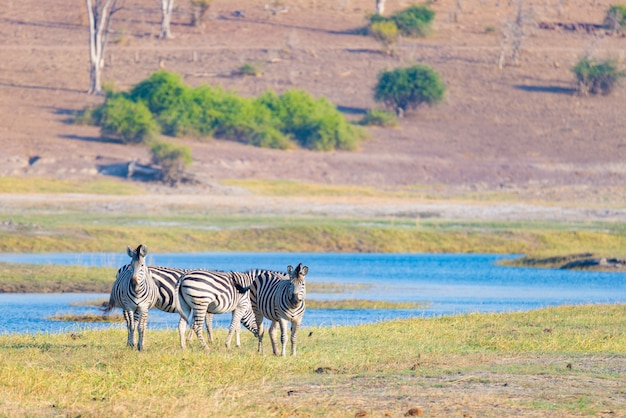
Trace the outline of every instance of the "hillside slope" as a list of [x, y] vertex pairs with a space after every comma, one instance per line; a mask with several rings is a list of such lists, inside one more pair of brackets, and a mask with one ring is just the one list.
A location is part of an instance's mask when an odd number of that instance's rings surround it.
[[[455, 2], [451, 0], [438, 0], [431, 5], [437, 14], [432, 37], [401, 40], [395, 57], [385, 56], [373, 39], [355, 33], [373, 7], [374, 0], [316, 1], [287, 1], [288, 12], [272, 16], [258, 0], [214, 0], [204, 28], [191, 27], [189, 3], [179, 0], [172, 24], [175, 40], [158, 41], [160, 11], [153, 0], [127, 1], [113, 19], [114, 34], [108, 49], [104, 78], [124, 90], [161, 68], [181, 73], [190, 85], [215, 84], [252, 96], [271, 88], [279, 93], [290, 88], [302, 88], [317, 96], [326, 96], [351, 118], [358, 118], [366, 109], [377, 106], [371, 95], [378, 71], [419, 62], [435, 67], [449, 89], [444, 104], [408, 114], [395, 129], [368, 128], [369, 136], [357, 151], [320, 153], [304, 150], [281, 151], [257, 148], [220, 140], [178, 139], [192, 147], [194, 174], [207, 185], [223, 179], [257, 178], [388, 187], [419, 185], [466, 191], [504, 191], [533, 199], [579, 201], [622, 200], [626, 175], [626, 119], [624, 115], [626, 92], [622, 87], [609, 97], [577, 97], [570, 68], [582, 54], [592, 51], [597, 57], [616, 56], [623, 62], [626, 39], [597, 32], [531, 29], [523, 40], [519, 65], [497, 69], [504, 25], [515, 17], [515, 6], [494, 0]], [[87, 95], [88, 79], [87, 21], [84, 5], [68, 0], [50, 0], [44, 10], [36, 0], [24, 0], [0, 9], [0, 176], [99, 177], [99, 166], [136, 159], [147, 162], [150, 156], [144, 146], [126, 146], [101, 140], [98, 128], [69, 124], [72, 113], [102, 100]], [[524, 12], [536, 22], [601, 22], [610, 2], [569, 2], [561, 8], [547, 1]], [[264, 68], [262, 77], [240, 77], [231, 73], [245, 62], [259, 63]], [[389, 2], [388, 13], [411, 4], [407, 1]]]

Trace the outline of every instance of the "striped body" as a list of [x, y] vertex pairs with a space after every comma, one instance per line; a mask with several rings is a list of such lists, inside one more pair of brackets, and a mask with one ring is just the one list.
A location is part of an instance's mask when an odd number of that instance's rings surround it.
[[115, 281], [112, 288], [109, 302], [105, 312], [109, 312], [115, 307], [120, 307], [123, 311], [128, 331], [128, 345], [134, 348], [134, 331], [139, 325], [137, 350], [143, 350], [143, 338], [147, 322], [148, 310], [154, 306], [157, 300], [158, 289], [145, 262], [145, 257], [147, 253], [147, 248], [141, 244], [134, 250], [127, 248], [127, 253], [131, 258], [131, 262], [118, 270]]
[[[178, 298], [176, 286], [180, 278], [191, 270], [184, 269], [158, 266], [149, 266], [148, 268], [154, 281], [158, 288], [158, 298], [154, 307], [168, 313], [173, 313], [177, 312], [176, 305]], [[241, 320], [244, 327], [257, 336], [257, 329], [254, 314], [250, 306], [245, 312]], [[209, 344], [213, 342], [212, 321], [212, 314], [207, 312], [205, 323], [208, 335]], [[236, 341], [236, 346], [240, 347], [240, 326], [235, 329]], [[188, 338], [192, 337], [191, 333]]]
[[[234, 278], [238, 276], [243, 276], [243, 273], [200, 270], [194, 270], [186, 273], [178, 283], [179, 302], [178, 311], [182, 318], [179, 324], [179, 332], [181, 347], [185, 348], [184, 336], [186, 325], [184, 319], [189, 321], [192, 329], [198, 337], [202, 346], [206, 349], [208, 347], [202, 335], [202, 326], [205, 321], [207, 314], [218, 314], [232, 312], [233, 315], [226, 340], [226, 346], [229, 348], [233, 333], [237, 332], [237, 340], [239, 340], [238, 332], [240, 327], [240, 322], [244, 319], [244, 324], [256, 335], [256, 325], [252, 318], [252, 311], [248, 291], [241, 292], [235, 287]], [[240, 277], [237, 281], [243, 281]]]
[[178, 281], [188, 270], [183, 269], [157, 266], [149, 266], [148, 269], [150, 272], [152, 278], [156, 284], [158, 289], [157, 298], [155, 302], [154, 307], [168, 313], [173, 313], [177, 312], [176, 306], [178, 302], [178, 297], [176, 287]]
[[305, 299], [306, 293], [305, 278], [309, 268], [300, 264], [294, 269], [288, 265], [288, 276], [282, 273], [265, 270], [252, 270], [247, 273], [247, 281], [246, 285], [250, 286], [250, 296], [258, 327], [258, 351], [262, 353], [262, 343], [264, 331], [263, 322], [264, 317], [272, 322], [270, 329], [270, 338], [274, 355], [278, 355], [276, 340], [277, 325], [281, 329], [281, 356], [285, 356], [287, 324], [291, 322], [291, 354], [296, 355], [296, 338], [305, 310]]

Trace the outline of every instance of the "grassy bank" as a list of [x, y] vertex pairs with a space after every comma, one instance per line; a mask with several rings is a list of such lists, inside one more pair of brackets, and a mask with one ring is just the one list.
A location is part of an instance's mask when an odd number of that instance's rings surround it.
[[[116, 276], [117, 267], [95, 267], [36, 264], [0, 263], [0, 293], [54, 293], [71, 292], [94, 293], [109, 293]], [[311, 293], [343, 293], [370, 287], [366, 284], [344, 283], [313, 283], [309, 282], [306, 289]], [[356, 305], [356, 300], [350, 304], [351, 309], [360, 308], [368, 309], [385, 308], [384, 303], [378, 302], [372, 302], [373, 305]], [[416, 304], [393, 305], [397, 309], [412, 309], [420, 306]], [[337, 306], [326, 306], [326, 308], [341, 308]], [[359, 303], [366, 303], [366, 300]]]
[[[307, 205], [321, 202], [329, 207], [338, 202], [354, 204], [358, 207], [391, 207], [409, 202], [454, 201], [459, 205], [489, 210], [488, 202], [522, 203], [517, 197], [502, 193], [450, 196], [434, 187], [408, 187], [389, 190], [364, 187], [271, 181], [237, 180], [221, 184], [241, 193], [222, 207], [219, 202], [208, 208], [199, 203], [190, 195], [162, 201], [154, 194], [150, 195], [135, 184], [111, 180], [73, 181], [0, 177], [0, 193], [18, 190], [20, 196], [38, 196], [14, 202], [7, 198], [0, 210], [0, 252], [38, 253], [53, 252], [121, 252], [129, 245], [146, 244], [151, 252], [252, 251], [317, 252], [484, 253], [513, 253], [544, 257], [591, 252], [599, 257], [626, 257], [626, 229], [622, 223], [598, 221], [457, 221], [439, 218], [439, 212], [378, 212], [343, 211], [338, 214], [330, 209], [322, 214], [306, 211]], [[248, 205], [248, 198], [261, 197], [278, 200], [280, 209], [268, 210], [262, 205], [274, 200], [265, 200]], [[287, 208], [292, 203], [296, 209]]]
[[292, 218], [265, 216], [201, 216], [189, 214], [162, 216], [152, 216], [101, 214], [72, 214], [3, 215], [10, 227], [0, 229], [0, 252], [123, 252], [127, 245], [146, 244], [151, 252], [255, 251], [294, 252], [358, 252], [441, 253], [519, 253], [546, 256], [561, 254], [592, 252], [607, 257], [626, 257], [626, 235], [621, 224], [600, 223], [554, 224], [539, 222], [498, 223], [488, 222], [416, 221], [412, 219], [376, 220], [360, 219]]
[[[596, 305], [554, 308], [522, 313], [470, 315], [424, 319], [414, 319], [354, 327], [306, 328], [299, 334], [298, 357], [273, 358], [266, 336], [264, 356], [255, 352], [256, 343], [250, 333], [242, 333], [242, 348], [228, 351], [218, 342], [209, 353], [202, 352], [196, 343], [186, 352], [179, 350], [175, 331], [149, 331], [146, 338], [146, 351], [140, 353], [125, 347], [125, 332], [121, 330], [89, 331], [58, 335], [0, 335], [0, 407], [7, 416], [76, 415], [87, 416], [355, 416], [360, 410], [372, 416], [402, 416], [411, 409], [419, 409], [427, 416], [579, 416], [609, 414], [619, 416], [626, 413], [626, 393], [623, 387], [626, 365], [625, 305]], [[224, 330], [218, 330], [218, 341], [224, 341]]]

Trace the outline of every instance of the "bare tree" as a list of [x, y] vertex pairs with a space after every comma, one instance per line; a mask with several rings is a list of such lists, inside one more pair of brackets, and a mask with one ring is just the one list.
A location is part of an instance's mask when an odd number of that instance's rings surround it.
[[375, 13], [383, 16], [385, 4], [385, 0], [376, 0], [376, 4]]
[[498, 66], [501, 70], [505, 63], [505, 57], [509, 45], [511, 50], [511, 60], [514, 65], [518, 65], [523, 40], [529, 35], [532, 34], [536, 25], [534, 12], [531, 4], [528, 8], [524, 8], [524, 0], [517, 0], [515, 6], [515, 16], [512, 20], [505, 22], [503, 30], [503, 37], [498, 62]]
[[174, 0], [161, 0], [161, 8], [162, 16], [161, 27], [161, 31], [158, 39], [170, 39], [174, 37], [171, 33], [170, 26], [173, 8], [174, 4]]
[[111, 20], [112, 15], [119, 9], [116, 8], [117, 0], [86, 0], [89, 22], [90, 79], [89, 94], [102, 94], [101, 79], [101, 72], [104, 65], [104, 53], [108, 38]]

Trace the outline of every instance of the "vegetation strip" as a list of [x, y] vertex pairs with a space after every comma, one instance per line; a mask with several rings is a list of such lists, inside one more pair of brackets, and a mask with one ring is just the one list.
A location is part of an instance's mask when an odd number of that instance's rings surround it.
[[[369, 300], [359, 300], [349, 299], [332, 301], [322, 300], [312, 300], [308, 299], [306, 303], [307, 310], [316, 309], [341, 310], [366, 310], [370, 309], [374, 310], [413, 310], [422, 309], [429, 304], [426, 303], [402, 302], [392, 302]], [[70, 322], [120, 322], [124, 320], [121, 314], [110, 315], [94, 314], [58, 314], [48, 318], [48, 320]], [[102, 305], [101, 301], [97, 301], [98, 306]]]

